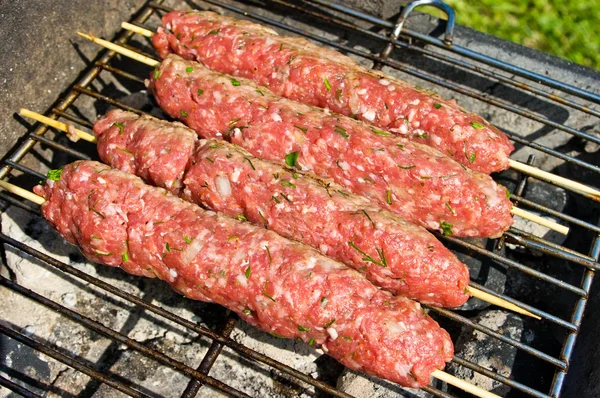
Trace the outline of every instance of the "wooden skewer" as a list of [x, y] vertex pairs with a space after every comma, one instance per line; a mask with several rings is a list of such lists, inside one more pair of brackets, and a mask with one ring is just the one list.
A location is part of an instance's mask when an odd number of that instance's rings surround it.
[[[544, 181], [546, 181], [565, 188], [594, 196], [596, 199], [600, 200], [600, 190], [595, 189], [588, 186], [568, 179], [542, 170], [538, 168], [510, 159], [509, 162], [511, 168], [529, 175]], [[154, 32], [127, 22], [123, 22], [121, 25], [122, 28], [147, 37], [152, 37]]]
[[[502, 308], [503, 308], [541, 320], [541, 317], [505, 300], [472, 287], [468, 288], [472, 296]], [[27, 117], [65, 132], [69, 132], [69, 126], [65, 124], [32, 111], [22, 108], [21, 108], [20, 113], [22, 116]], [[95, 144], [97, 141], [96, 137], [81, 130], [71, 127], [70, 130], [78, 135], [82, 139]]]
[[[133, 51], [106, 40], [78, 32], [79, 35], [88, 39], [106, 48], [151, 66], [156, 66], [160, 64], [160, 62], [146, 56], [137, 53]], [[562, 234], [567, 235], [569, 231], [569, 228], [550, 220], [548, 220], [534, 214], [518, 208], [513, 207], [510, 212], [513, 214], [537, 223]]]
[[[500, 397], [483, 389], [458, 378], [440, 370], [436, 370], [430, 375], [474, 395], [483, 398], [500, 398]], [[2, 187], [6, 190], [40, 205], [46, 202], [44, 198], [34, 193], [0, 179], [0, 187]]]
[[476, 396], [483, 398], [500, 398], [499, 396], [472, 384], [466, 381], [449, 374], [445, 372], [438, 370], [434, 370], [431, 375], [436, 378]]

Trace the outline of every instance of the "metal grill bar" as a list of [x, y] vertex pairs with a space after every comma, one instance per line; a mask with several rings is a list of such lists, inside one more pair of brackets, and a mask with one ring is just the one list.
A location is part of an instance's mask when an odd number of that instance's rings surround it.
[[235, 397], [241, 397], [250, 398], [249, 396], [209, 376], [207, 376], [160, 352], [149, 348], [91, 319], [65, 307], [3, 277], [0, 277], [0, 284], [61, 314], [110, 339], [123, 344], [166, 366], [173, 368], [190, 377], [198, 378], [208, 385]]
[[5, 387], [21, 395], [26, 398], [42, 398], [42, 396], [34, 393], [31, 391], [11, 381], [0, 375], [0, 385]]
[[[536, 73], [517, 67], [494, 58], [489, 57], [457, 45], [448, 46], [442, 41], [436, 38], [413, 31], [409, 29], [403, 29], [403, 34], [434, 46], [455, 52], [458, 54], [508, 72], [557, 89], [576, 96], [592, 101], [596, 103], [600, 103], [600, 96], [585, 90], [575, 87]], [[315, 3], [344, 13], [386, 28], [392, 28], [395, 26], [391, 22], [374, 17], [351, 9], [342, 5], [323, 0], [306, 0], [311, 3]]]
[[83, 373], [110, 386], [127, 395], [139, 398], [148, 396], [137, 391], [122, 383], [117, 381], [103, 373], [89, 367], [78, 361], [73, 359], [50, 347], [47, 344], [36, 341], [10, 328], [0, 324], [0, 332], [10, 337], [15, 340], [47, 355]]

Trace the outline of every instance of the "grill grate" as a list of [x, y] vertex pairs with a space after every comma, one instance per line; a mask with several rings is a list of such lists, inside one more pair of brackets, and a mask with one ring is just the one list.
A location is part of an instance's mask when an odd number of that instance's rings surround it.
[[[273, 0], [262, 3], [227, 2], [207, 0], [208, 4], [290, 33], [302, 36], [352, 55], [363, 62], [371, 60], [373, 66], [390, 68], [434, 85], [475, 99], [498, 112], [516, 115], [593, 143], [600, 143], [600, 138], [580, 129], [557, 122], [524, 106], [491, 96], [478, 90], [422, 70], [393, 57], [397, 51], [434, 60], [442, 65], [475, 74], [593, 117], [600, 117], [600, 112], [580, 102], [600, 103], [600, 96], [481, 54], [456, 44], [448, 45], [454, 34], [450, 28], [442, 40], [408, 29], [402, 24], [411, 8], [406, 8], [395, 24], [322, 0], [308, 0], [304, 2]], [[581, 323], [594, 273], [600, 266], [600, 227], [591, 222], [525, 198], [528, 176], [519, 174], [513, 198], [516, 205], [522, 205], [566, 222], [584, 238], [585, 242], [557, 244], [514, 228], [487, 248], [468, 240], [439, 236], [451, 246], [494, 262], [522, 275], [531, 281], [570, 295], [573, 306], [559, 316], [547, 311], [550, 305], [534, 306], [476, 283], [473, 286], [514, 303], [543, 318], [543, 324], [561, 331], [564, 341], [556, 352], [549, 353], [543, 348], [522, 342], [474, 321], [458, 311], [430, 307], [430, 311], [449, 331], [467, 327], [515, 348], [519, 352], [538, 359], [552, 368], [555, 377], [544, 389], [531, 386], [530, 379], [514, 380], [474, 362], [457, 356], [452, 360], [455, 366], [467, 368], [528, 396], [541, 397], [559, 397], [569, 366], [569, 362]], [[197, 369], [171, 357], [19, 284], [12, 278], [0, 277], [3, 287], [83, 325], [87, 328], [177, 371], [191, 379], [188, 385], [181, 387], [183, 397], [193, 397], [203, 384], [232, 396], [243, 397], [245, 393], [208, 374], [226, 347], [248, 361], [264, 364], [300, 384], [304, 383], [330, 396], [350, 396], [328, 384], [238, 343], [229, 337], [238, 321], [235, 315], [227, 313], [223, 325], [216, 331], [198, 324], [67, 264], [1, 232], [0, 241], [8, 248], [40, 261], [57, 271], [97, 288], [134, 306], [172, 322], [197, 335], [209, 340], [211, 344]], [[145, 69], [125, 70], [112, 51], [104, 51], [48, 114], [52, 118], [61, 118], [90, 129], [92, 125], [79, 111], [75, 102], [81, 99], [101, 102], [139, 113], [144, 111], [96, 91], [93, 86], [104, 72], [139, 85], [146, 75]], [[50, 148], [55, 154], [77, 159], [90, 159], [79, 144], [64, 144], [59, 135], [50, 138], [47, 126], [40, 125], [25, 135], [22, 143], [8, 153], [0, 170], [0, 178], [24, 178], [31, 184], [44, 177], [42, 163], [36, 171], [22, 161], [37, 143]], [[61, 350], [10, 326], [0, 324], [0, 333], [66, 364], [96, 380], [130, 396], [149, 396], [147, 392], [133, 389], [125, 380], [67, 355]], [[525, 264], [503, 255], [503, 246], [510, 243], [520, 245], [543, 255], [542, 259], [562, 260], [582, 276], [579, 284], [576, 276], [567, 283], [539, 266], [543, 262]], [[594, 173], [600, 172], [599, 166], [547, 145], [508, 131], [508, 136], [517, 144], [548, 155], [551, 166], [563, 160], [567, 168], [578, 167]], [[383, 51], [375, 53], [317, 34], [315, 29], [305, 29], [303, 23], [280, 16], [288, 14], [311, 21], [314, 26], [326, 25], [333, 31], [343, 31], [380, 44]], [[148, 3], [131, 22], [141, 25], [158, 22], [156, 13], [171, 10], [159, 1]], [[2, 191], [0, 199], [39, 217], [39, 209]], [[25, 396], [38, 396], [33, 392], [1, 376], [0, 384]], [[571, 193], [592, 209], [597, 205], [587, 194]], [[424, 390], [439, 397], [452, 397], [451, 393], [429, 386]], [[125, 45], [134, 35], [123, 31], [115, 40]], [[135, 42], [130, 48], [140, 51], [147, 49], [147, 42]], [[449, 19], [454, 19], [450, 9]]]

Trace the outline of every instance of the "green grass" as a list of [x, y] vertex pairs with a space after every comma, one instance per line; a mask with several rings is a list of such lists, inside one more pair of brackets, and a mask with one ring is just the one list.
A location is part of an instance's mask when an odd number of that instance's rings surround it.
[[[522, 0], [511, 1], [495, 0], [445, 0], [456, 11], [457, 23], [501, 38], [555, 55], [589, 67], [600, 69], [600, 1], [596, 0], [534, 0], [530, 1]], [[429, 12], [440, 17], [439, 11], [424, 7], [418, 11]]]

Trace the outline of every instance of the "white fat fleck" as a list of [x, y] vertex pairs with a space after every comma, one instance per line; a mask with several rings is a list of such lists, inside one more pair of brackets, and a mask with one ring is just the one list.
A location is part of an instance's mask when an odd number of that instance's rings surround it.
[[407, 117], [409, 122], [411, 122], [415, 115], [417, 111], [416, 108], [412, 108], [409, 112], [408, 116]]
[[437, 145], [440, 145], [442, 141], [440, 137], [436, 135], [431, 135], [430, 137], [433, 142]]
[[419, 104], [420, 102], [420, 100], [418, 99], [416, 99], [408, 103], [411, 105], [414, 105], [415, 106]]
[[282, 120], [282, 119], [279, 114], [276, 113], [272, 113], [271, 115], [271, 119], [276, 122], [281, 122]]
[[236, 137], [241, 134], [241, 130], [237, 127], [233, 129], [232, 133], [233, 137]]
[[386, 88], [390, 91], [394, 91], [395, 90], [395, 86], [394, 85], [390, 85]]
[[115, 149], [117, 147], [116, 144], [109, 144], [108, 147], [110, 149]]
[[177, 278], [178, 274], [176, 270], [174, 269], [170, 269], [169, 271], [170, 275], [173, 280], [176, 278]]
[[231, 174], [231, 180], [233, 183], [237, 183], [238, 180], [241, 173], [241, 171], [240, 170], [236, 168]]
[[361, 165], [357, 165], [356, 168], [361, 171], [364, 171], [365, 170], [363, 166]]
[[240, 283], [240, 285], [245, 286], [243, 287], [247, 286], [247, 279], [244, 274], [240, 274], [236, 277], [236, 281]]
[[231, 196], [232, 192], [232, 191], [229, 179], [226, 175], [220, 175], [215, 178], [215, 183], [218, 193], [224, 198]]
[[172, 28], [172, 27], [171, 23], [167, 23], [165, 27], [167, 31], [168, 30], [171, 30]]
[[372, 121], [374, 120], [376, 115], [374, 111], [373, 110], [369, 110], [365, 112], [361, 115], [367, 120]]
[[345, 161], [339, 161], [338, 163], [339, 167], [346, 171], [350, 170], [350, 165]]
[[214, 90], [213, 93], [213, 95], [217, 104], [221, 103], [222, 99], [222, 95], [218, 90]]
[[106, 182], [103, 178], [99, 177], [98, 177], [97, 181], [101, 184], [106, 184]]
[[381, 85], [386, 86], [390, 85], [390, 81], [385, 79], [380, 79], [379, 82]]
[[336, 340], [338, 338], [338, 334], [336, 330], [336, 329], [329, 327], [331, 328], [326, 329], [329, 335], [331, 336], [332, 340]]
[[412, 367], [412, 365], [410, 364], [403, 365], [400, 363], [396, 363], [395, 366], [396, 373], [403, 377], [407, 376]]
[[319, 245], [319, 249], [323, 254], [327, 254], [328, 250], [328, 246], [325, 244], [321, 244]]
[[167, 149], [165, 148], [160, 151], [160, 155], [164, 155], [168, 153]]
[[363, 95], [367, 93], [367, 89], [363, 88], [364, 89], [360, 89], [357, 93], [360, 95]]

